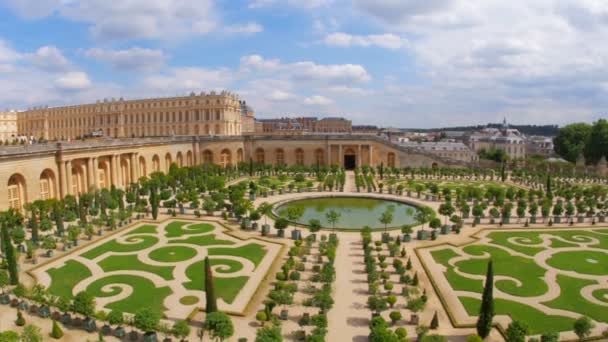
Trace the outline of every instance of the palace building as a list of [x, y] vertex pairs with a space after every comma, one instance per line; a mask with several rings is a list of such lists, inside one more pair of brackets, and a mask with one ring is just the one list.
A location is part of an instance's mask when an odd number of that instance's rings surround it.
[[[186, 135], [225, 136], [242, 135], [242, 116], [252, 117], [253, 113], [246, 108], [243, 116], [243, 104], [236, 95], [226, 91], [218, 93], [217, 92], [203, 93], [180, 97], [142, 99], [138, 100], [106, 99], [89, 104], [60, 107], [39, 107], [17, 113], [17, 128], [20, 134], [34, 139], [57, 140], [71, 140], [102, 131], [104, 136], [114, 138]], [[252, 130], [252, 123], [248, 128]]]

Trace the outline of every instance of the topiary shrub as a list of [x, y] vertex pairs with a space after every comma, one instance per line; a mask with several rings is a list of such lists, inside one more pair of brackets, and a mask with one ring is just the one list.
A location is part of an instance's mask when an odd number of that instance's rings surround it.
[[55, 339], [60, 339], [62, 338], [64, 334], [60, 326], [57, 322], [58, 321], [53, 320], [52, 330], [51, 333], [51, 337]]

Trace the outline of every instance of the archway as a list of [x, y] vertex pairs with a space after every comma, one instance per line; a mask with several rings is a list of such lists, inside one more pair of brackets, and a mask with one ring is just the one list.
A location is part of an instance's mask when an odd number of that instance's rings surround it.
[[56, 180], [54, 172], [50, 169], [45, 169], [40, 176], [40, 199], [44, 200], [56, 198], [57, 194], [56, 187]]
[[323, 149], [320, 148], [315, 150], [315, 163], [318, 165], [324, 165], [325, 163], [325, 153]]
[[82, 164], [78, 163], [73, 163], [72, 172], [72, 194], [76, 195], [87, 192], [86, 179], [85, 172]]
[[304, 153], [303, 149], [299, 148], [295, 151], [296, 166], [297, 165], [304, 165]]
[[178, 152], [176, 156], [176, 162], [179, 167], [183, 167], [184, 166], [183, 163], [183, 157], [181, 152]]
[[7, 184], [9, 208], [12, 208], [19, 211], [22, 209], [23, 204], [27, 203], [27, 195], [25, 178], [20, 174], [14, 174], [10, 176]]
[[140, 155], [139, 160], [139, 173], [140, 177], [147, 177], [146, 162], [144, 157]]
[[186, 154], [186, 166], [190, 167], [193, 166], [193, 155], [191, 151], [189, 149]]
[[352, 170], [356, 168], [356, 155], [353, 149], [349, 148], [345, 150], [344, 155], [344, 168], [348, 170]]
[[278, 167], [279, 166], [285, 165], [285, 159], [284, 150], [280, 148], [277, 148], [275, 152], [275, 163]]
[[229, 149], [225, 149], [221, 151], [220, 160], [220, 165], [225, 168], [226, 167], [231, 166], [232, 161], [231, 158], [231, 152]]
[[243, 161], [243, 149], [241, 148], [240, 147], [237, 151], [237, 163], [242, 163]]
[[168, 172], [170, 168], [172, 162], [172, 158], [170, 153], [167, 153], [165, 156], [165, 172]]
[[160, 172], [160, 160], [159, 156], [155, 154], [152, 159], [152, 171], [155, 172]]
[[387, 166], [390, 167], [395, 167], [395, 153], [391, 152], [390, 151], [387, 155]]
[[210, 150], [204, 150], [203, 153], [203, 164], [213, 164], [213, 152]]
[[130, 161], [126, 158], [122, 158], [120, 164], [121, 173], [122, 177], [122, 183], [121, 185], [126, 189], [131, 182]]
[[265, 154], [264, 149], [260, 148], [259, 148], [257, 149], [256, 150], [255, 157], [256, 163], [261, 164], [265, 164]]

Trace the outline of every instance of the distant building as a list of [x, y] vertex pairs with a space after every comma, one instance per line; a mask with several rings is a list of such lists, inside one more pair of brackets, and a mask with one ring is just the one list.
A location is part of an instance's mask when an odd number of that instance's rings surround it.
[[17, 124], [17, 111], [5, 111], [0, 113], [0, 142], [4, 142], [7, 141], [11, 142], [18, 137]]
[[527, 151], [526, 151], [528, 155], [539, 155], [545, 157], [550, 157], [555, 155], [554, 148], [553, 139], [550, 137], [537, 136], [528, 137], [526, 141], [526, 147]]
[[352, 133], [355, 134], [371, 134], [376, 135], [380, 133], [380, 128], [374, 125], [352, 125]]
[[439, 142], [425, 142], [407, 141], [406, 139], [402, 139], [396, 144], [409, 148], [430, 153], [442, 157], [465, 162], [475, 162], [478, 160], [477, 153], [464, 144], [460, 142], [447, 142], [443, 141]]
[[247, 105], [246, 101], [242, 100], [244, 101], [240, 101], [241, 115], [241, 125], [242, 133], [255, 133], [255, 119], [254, 112], [253, 108]]
[[468, 139], [468, 146], [473, 150], [478, 153], [482, 150], [498, 149], [503, 151], [513, 159], [524, 159], [526, 156], [526, 149], [527, 151], [525, 136], [516, 129], [510, 129], [505, 119], [501, 128], [485, 128], [470, 135]]
[[283, 118], [271, 119], [258, 119], [255, 128], [256, 133], [277, 134], [283, 134], [287, 133], [292, 134], [317, 133], [352, 133], [352, 125], [351, 121], [344, 118], [336, 117], [331, 117], [319, 119], [316, 117], [281, 117]]

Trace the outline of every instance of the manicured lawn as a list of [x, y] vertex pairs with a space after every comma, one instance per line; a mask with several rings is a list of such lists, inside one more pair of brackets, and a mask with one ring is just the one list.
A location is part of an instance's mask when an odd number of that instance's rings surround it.
[[86, 266], [74, 260], [67, 260], [65, 265], [59, 268], [54, 268], [47, 271], [51, 278], [51, 284], [47, 290], [54, 295], [69, 298], [73, 298], [72, 290], [76, 284], [85, 279], [92, 276], [92, 274]]
[[210, 224], [205, 223], [201, 223], [195, 224], [188, 222], [175, 221], [168, 224], [165, 228], [165, 236], [169, 238], [180, 237], [184, 235], [195, 234], [201, 234], [210, 232], [214, 230], [214, 226]]
[[[539, 232], [494, 232], [487, 234], [490, 239], [491, 243], [499, 245], [504, 246], [515, 251], [528, 255], [533, 256], [544, 249], [544, 247], [533, 246], [542, 243], [542, 239], [539, 236]], [[519, 244], [526, 244], [531, 246], [522, 246], [514, 244], [507, 240], [516, 239]]]
[[251, 243], [237, 248], [208, 248], [208, 255], [220, 255], [239, 256], [251, 260], [255, 264], [256, 268], [266, 255], [266, 251], [263, 246], [255, 243]]
[[[215, 276], [213, 280], [217, 297], [224, 299], [225, 302], [232, 303], [240, 291], [246, 284], [249, 278], [245, 276], [226, 278], [222, 278]], [[186, 270], [186, 276], [191, 280], [187, 282], [182, 283], [186, 289], [193, 290], [198, 290], [205, 291], [204, 278], [204, 261], [199, 261], [189, 266]]]
[[114, 309], [129, 313], [134, 313], [141, 308], [148, 307], [155, 311], [162, 312], [166, 310], [164, 303], [165, 298], [172, 293], [169, 287], [164, 287], [158, 288], [148, 279], [132, 275], [115, 275], [102, 278], [95, 281], [88, 286], [86, 291], [97, 297], [107, 297], [116, 295], [122, 291], [119, 287], [113, 287], [110, 291], [105, 292], [101, 290], [105, 285], [112, 286], [112, 284], [125, 284], [133, 288], [132, 294], [128, 297], [118, 301], [108, 304], [106, 308], [114, 311]]
[[[594, 284], [597, 284], [597, 282], [590, 280], [574, 278], [562, 275], [557, 275], [557, 282], [560, 287], [562, 295], [550, 302], [544, 303], [546, 305], [553, 308], [576, 312], [589, 317], [595, 320], [603, 322], [608, 322], [608, 307], [594, 304], [586, 300], [580, 295], [580, 291], [583, 287]], [[608, 302], [605, 298], [603, 302]]]
[[127, 233], [126, 235], [146, 234], [157, 234], [157, 226], [153, 225], [144, 225], [142, 226], [137, 228]]
[[113, 255], [101, 260], [98, 264], [106, 272], [126, 270], [132, 270], [148, 272], [157, 275], [166, 280], [172, 280], [174, 267], [172, 266], [157, 266], [145, 264], [138, 259], [137, 255], [123, 255], [119, 256]]
[[172, 246], [168, 247], [162, 247], [154, 250], [150, 252], [149, 256], [152, 260], [160, 262], [172, 263], [184, 261], [191, 259], [197, 255], [197, 251], [193, 248], [182, 246]]
[[[548, 287], [542, 279], [546, 271], [535, 263], [532, 259], [511, 255], [504, 250], [486, 245], [470, 245], [463, 248], [463, 251], [471, 255], [480, 256], [489, 253], [493, 262], [494, 272], [495, 276], [500, 275], [506, 276], [517, 279], [521, 282], [521, 286], [510, 280], [495, 280], [495, 286], [502, 291], [517, 296], [529, 297], [542, 295], [548, 291]], [[458, 262], [456, 265], [462, 272], [471, 274], [482, 275], [486, 274], [488, 259], [470, 259]]]
[[608, 289], [600, 289], [598, 290], [597, 290], [592, 293], [593, 297], [605, 303], [608, 303]]
[[[541, 334], [547, 332], [573, 330], [574, 319], [560, 316], [550, 316], [532, 307], [508, 300], [500, 299], [495, 299], [495, 313], [498, 315], [508, 315], [514, 320], [518, 320], [528, 324], [531, 334]], [[481, 300], [475, 298], [465, 297], [458, 297], [470, 316], [478, 316], [479, 310], [481, 304]]]
[[200, 246], [219, 245], [231, 245], [236, 244], [232, 241], [216, 239], [215, 234], [209, 234], [207, 235], [203, 235], [191, 236], [187, 238], [183, 239], [177, 239], [169, 240], [169, 243], [176, 243], [191, 244]]
[[445, 275], [452, 288], [457, 291], [470, 291], [479, 293], [483, 293], [483, 281], [464, 277], [458, 274], [454, 270], [454, 268], [449, 265], [448, 261], [454, 257], [459, 255], [452, 250], [446, 247], [446, 249], [430, 252], [435, 261], [443, 265], [447, 268]]
[[135, 236], [130, 236], [125, 240], [128, 242], [135, 242], [132, 244], [122, 244], [114, 240], [105, 243], [80, 255], [88, 259], [93, 259], [107, 252], [118, 252], [123, 253], [134, 252], [142, 250], [150, 247], [154, 245], [159, 242], [158, 238], [153, 236], [145, 235], [139, 235]]
[[547, 260], [547, 264], [555, 268], [568, 271], [573, 271], [581, 274], [598, 275], [608, 275], [608, 253], [606, 253], [595, 251], [566, 251], [568, 252], [555, 253]]

